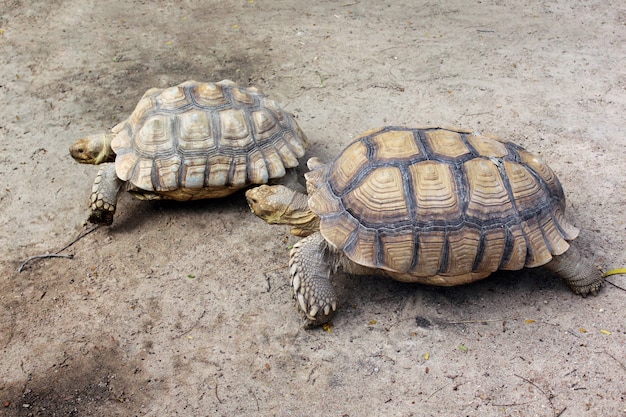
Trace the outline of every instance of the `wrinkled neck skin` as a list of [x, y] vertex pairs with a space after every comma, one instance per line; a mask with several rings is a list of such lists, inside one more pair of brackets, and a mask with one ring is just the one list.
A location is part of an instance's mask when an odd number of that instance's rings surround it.
[[308, 208], [308, 196], [285, 186], [280, 184], [271, 186], [267, 185], [263, 185], [251, 189], [246, 192], [246, 197], [253, 212], [259, 217], [270, 224], [279, 224], [292, 226], [292, 234], [299, 236], [308, 236], [319, 229], [319, 218]]
[[298, 236], [307, 236], [319, 230], [319, 217], [312, 212], [308, 206], [308, 196], [285, 186], [281, 184], [276, 185], [262, 185], [258, 187], [250, 189], [245, 194], [249, 205], [253, 212], [259, 217], [270, 224], [278, 224], [292, 226], [291, 233]]
[[292, 226], [291, 231], [292, 234], [298, 236], [307, 236], [319, 230], [320, 218], [311, 211], [308, 206], [308, 195], [294, 191], [288, 204], [286, 204], [284, 212], [279, 216], [285, 224]]
[[94, 159], [94, 164], [99, 164], [105, 162], [109, 162], [115, 160], [115, 154], [111, 147], [111, 142], [115, 135], [109, 134], [105, 134], [101, 136], [101, 139], [97, 149], [98, 151]]

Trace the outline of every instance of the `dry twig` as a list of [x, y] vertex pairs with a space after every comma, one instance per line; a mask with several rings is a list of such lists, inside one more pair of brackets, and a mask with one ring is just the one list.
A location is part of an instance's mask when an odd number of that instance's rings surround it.
[[172, 337], [172, 340], [174, 340], [188, 334], [189, 333], [195, 328], [196, 328], [201, 319], [205, 316], [207, 310], [203, 310], [203, 311], [193, 324], [186, 330], [176, 336]]
[[476, 323], [495, 322], [499, 322], [518, 319], [518, 317], [513, 317], [515, 318], [487, 319], [470, 320], [460, 321], [454, 321], [448, 322], [445, 324], [471, 324]]
[[218, 394], [218, 385], [216, 381], [215, 391], [215, 395], [219, 403], [222, 404], [222, 402]]
[[98, 229], [101, 225], [97, 224], [92, 227], [92, 228], [85, 230], [82, 231], [76, 238], [61, 249], [56, 252], [57, 254], [65, 250], [86, 236]]
[[437, 393], [442, 390], [445, 386], [446, 385], [442, 386], [434, 391], [429, 395], [425, 401], [431, 400], [429, 399], [431, 398]]
[[31, 256], [22, 261], [17, 271], [18, 273], [22, 272], [27, 264], [36, 259], [53, 258], [60, 258], [73, 259], [73, 254], [65, 255], [59, 253], [63, 251], [70, 247], [78, 241], [89, 234], [96, 230], [100, 225], [95, 225], [90, 229], [88, 229], [81, 232], [76, 238], [59, 250], [52, 254], [43, 254]]
[[553, 411], [554, 417], [558, 417], [564, 412], [566, 408], [557, 413], [557, 411], [552, 401], [552, 397], [547, 394], [542, 388], [530, 380], [526, 378], [516, 374], [512, 374], [515, 376], [530, 384], [539, 390], [547, 399]]
[[613, 355], [610, 353], [606, 351], [604, 351], [602, 352], [609, 356], [613, 359], [620, 365], [622, 369], [626, 370], [626, 365], [620, 361]]
[[19, 273], [21, 273], [25, 266], [31, 261], [35, 259], [54, 258], [60, 258], [73, 259], [73, 255], [65, 255], [54, 253], [56, 254], [43, 254], [31, 256], [27, 258], [22, 262], [17, 271]]
[[624, 288], [620, 286], [619, 286], [612, 282], [608, 280], [605, 280], [605, 282], [623, 291], [626, 291], [626, 288]]

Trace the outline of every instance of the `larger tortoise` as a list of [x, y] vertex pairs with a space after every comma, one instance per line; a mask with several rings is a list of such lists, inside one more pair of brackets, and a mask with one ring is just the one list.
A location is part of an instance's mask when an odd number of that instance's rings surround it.
[[604, 281], [600, 271], [581, 257], [569, 242], [580, 232], [564, 218], [565, 200], [561, 184], [551, 169], [534, 155], [514, 144], [459, 129], [386, 127], [367, 132], [355, 140], [331, 163], [323, 164], [316, 159], [308, 160], [311, 171], [306, 174], [308, 196], [281, 186], [261, 186], [247, 191], [246, 196], [253, 211], [267, 222], [292, 225], [294, 234], [310, 235], [294, 245], [290, 255], [291, 284], [296, 304], [311, 325], [330, 321], [337, 307], [337, 300], [330, 276], [338, 267], [352, 274], [382, 274], [397, 280], [443, 286], [459, 285], [482, 279], [499, 269], [510, 270], [543, 266], [561, 276], [574, 292], [580, 294], [596, 293]]
[[91, 191], [89, 222], [111, 224], [116, 207], [117, 195], [123, 185], [136, 197], [142, 199], [168, 199], [182, 201], [226, 196], [251, 184], [262, 184], [285, 175], [287, 168], [297, 167], [299, 158], [304, 155], [307, 139], [291, 115], [281, 109], [277, 103], [267, 98], [255, 88], [239, 88], [231, 81], [225, 80], [215, 83], [188, 81], [170, 88], [147, 90], [128, 119], [114, 127], [110, 134], [93, 135], [79, 140], [70, 147], [70, 154], [79, 163], [102, 164]]

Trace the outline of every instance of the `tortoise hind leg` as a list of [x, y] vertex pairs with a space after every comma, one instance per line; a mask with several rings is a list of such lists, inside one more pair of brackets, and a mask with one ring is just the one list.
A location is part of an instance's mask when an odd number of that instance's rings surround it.
[[330, 280], [331, 271], [336, 263], [337, 254], [331, 250], [321, 233], [317, 232], [295, 244], [290, 253], [290, 273], [293, 296], [296, 301], [296, 306], [298, 310], [302, 311], [307, 321], [304, 326], [321, 325], [331, 320], [336, 311], [337, 299], [335, 290]]
[[109, 225], [112, 223], [116, 207], [118, 193], [123, 183], [117, 176], [114, 163], [104, 163], [101, 167], [97, 175], [92, 188], [90, 200], [90, 207], [91, 211], [87, 221], [93, 223]]
[[552, 261], [545, 265], [546, 268], [560, 276], [574, 293], [584, 296], [590, 293], [595, 295], [602, 285], [604, 281], [602, 273], [588, 260], [580, 256], [577, 249], [570, 244], [570, 248], [566, 252], [561, 255], [553, 256]]

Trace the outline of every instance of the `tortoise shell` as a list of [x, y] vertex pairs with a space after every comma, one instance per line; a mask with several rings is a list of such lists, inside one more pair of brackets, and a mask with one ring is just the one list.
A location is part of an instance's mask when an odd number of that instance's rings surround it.
[[499, 269], [514, 270], [542, 265], [569, 249], [567, 241], [575, 238], [579, 230], [564, 219], [565, 199], [561, 184], [552, 170], [534, 155], [512, 143], [462, 130], [433, 127], [408, 128], [402, 127], [386, 127], [365, 133], [350, 144], [334, 161], [306, 174], [310, 209], [320, 217], [320, 231], [325, 239], [357, 264], [378, 269], [399, 280], [440, 285], [455, 285], [480, 279]]
[[299, 158], [304, 155], [307, 139], [291, 116], [282, 110], [276, 102], [267, 98], [255, 88], [239, 88], [231, 81], [226, 80], [214, 83], [185, 82], [175, 87], [147, 90], [128, 119], [116, 127], [111, 146], [116, 155], [116, 173], [121, 180], [130, 182], [140, 193], [161, 195], [171, 199], [182, 200], [224, 196], [250, 184], [262, 184], [285, 175], [285, 168], [297, 167]]

